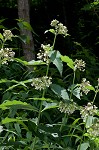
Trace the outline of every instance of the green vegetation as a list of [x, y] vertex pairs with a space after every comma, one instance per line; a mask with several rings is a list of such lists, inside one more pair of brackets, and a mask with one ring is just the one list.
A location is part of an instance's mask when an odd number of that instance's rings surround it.
[[[91, 25], [88, 31], [84, 33], [82, 29], [88, 24], [87, 20], [84, 21], [83, 18], [79, 18], [77, 25], [79, 33], [75, 33], [73, 39], [69, 32], [68, 28], [62, 23], [56, 19], [52, 20], [50, 24], [50, 29], [46, 28], [44, 35], [50, 39], [45, 40], [39, 49], [39, 39], [36, 44], [37, 51], [35, 52], [36, 60], [28, 61], [24, 59], [23, 54], [21, 48], [21, 40], [24, 44], [28, 44], [31, 41], [27, 35], [19, 35], [18, 31], [25, 29], [29, 30], [34, 34], [34, 38], [40, 38], [34, 31], [29, 23], [23, 20], [17, 19], [18, 23], [18, 28], [14, 27], [10, 30], [3, 26], [4, 19], [1, 19], [0, 23], [1, 27], [0, 40], [0, 106], [0, 150], [71, 150], [99, 150], [99, 100], [98, 102], [99, 94], [99, 59], [93, 51], [94, 45], [93, 43], [89, 44], [85, 42], [86, 38], [90, 37], [92, 32]], [[97, 23], [98, 17], [97, 13], [99, 10], [99, 1], [91, 1], [90, 3], [84, 4], [82, 9], [79, 11], [86, 11], [90, 16], [93, 15], [91, 12], [94, 10], [94, 15], [97, 19], [92, 23], [94, 27], [99, 28]], [[62, 40], [66, 42], [67, 47], [72, 47], [73, 51], [68, 53], [70, 55], [63, 54], [60, 49], [62, 47], [57, 48], [59, 39], [61, 42]], [[97, 50], [98, 40], [99, 38], [97, 33], [94, 40], [95, 42], [95, 50]], [[43, 3], [43, 1], [35, 1], [33, 2], [37, 5], [38, 3]], [[74, 38], [76, 34], [79, 37]], [[91, 32], [89, 35], [87, 33]], [[35, 43], [37, 41], [34, 39]]]

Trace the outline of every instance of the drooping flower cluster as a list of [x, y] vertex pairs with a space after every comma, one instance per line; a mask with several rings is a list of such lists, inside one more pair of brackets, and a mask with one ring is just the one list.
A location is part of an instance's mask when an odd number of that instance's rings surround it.
[[51, 51], [52, 47], [51, 48], [50, 44], [45, 45], [41, 44], [42, 51], [41, 49], [37, 55], [37, 59], [39, 59], [45, 62], [47, 63], [45, 64], [49, 64], [49, 60], [50, 62], [49, 58], [48, 53], [49, 55], [49, 51]]
[[13, 61], [13, 59], [15, 54], [16, 53], [12, 51], [12, 48], [2, 48], [0, 51], [0, 60], [1, 64], [8, 64], [8, 61]]
[[82, 82], [80, 85], [80, 90], [81, 92], [80, 93], [82, 97], [82, 92], [87, 95], [90, 90], [86, 87], [89, 86], [91, 86], [89, 81], [86, 81], [86, 78], [84, 78], [83, 77]]
[[97, 122], [93, 124], [90, 128], [87, 129], [87, 132], [90, 136], [95, 137], [99, 136], [99, 120], [97, 120]]
[[59, 23], [59, 21], [55, 19], [56, 20], [51, 21], [51, 26], [54, 27], [55, 27], [55, 32], [56, 34], [60, 34], [66, 36], [68, 35], [67, 31], [68, 32], [66, 25], [65, 27], [62, 23]]
[[49, 87], [52, 83], [52, 81], [51, 83], [52, 78], [47, 76], [42, 76], [44, 77], [34, 78], [32, 80], [31, 86], [34, 86], [36, 90], [40, 90], [40, 91], [45, 89]]
[[87, 116], [93, 116], [97, 114], [97, 110], [98, 111], [96, 106], [89, 102], [88, 102], [87, 106], [81, 108], [80, 112], [81, 116], [81, 117], [85, 123], [87, 121], [85, 120], [89, 117]]
[[78, 70], [77, 69], [81, 71], [85, 71], [85, 63], [86, 65], [85, 61], [81, 60], [83, 59], [80, 60], [76, 59], [74, 63], [75, 65], [74, 70]]
[[6, 40], [12, 40], [13, 35], [14, 36], [10, 30], [7, 30], [3, 29], [4, 33], [3, 32], [3, 36], [6, 42]]
[[77, 104], [76, 103], [72, 101], [67, 103], [65, 103], [61, 101], [59, 104], [59, 108], [58, 108], [61, 112], [62, 113], [63, 112], [69, 115], [73, 113], [74, 113], [74, 112], [77, 108]]

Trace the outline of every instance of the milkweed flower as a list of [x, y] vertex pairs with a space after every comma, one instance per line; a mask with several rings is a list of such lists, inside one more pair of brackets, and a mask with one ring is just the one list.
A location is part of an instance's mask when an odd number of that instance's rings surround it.
[[81, 94], [80, 92], [81, 96], [83, 95], [82, 92], [87, 95], [90, 90], [86, 87], [89, 86], [91, 86], [89, 81], [86, 80], [86, 78], [83, 78], [81, 84], [80, 83], [80, 88]]
[[52, 81], [51, 83], [52, 78], [47, 76], [42, 76], [44, 77], [34, 78], [32, 80], [31, 86], [34, 86], [36, 90], [40, 90], [40, 91], [45, 89], [49, 87], [52, 83]]
[[0, 51], [0, 60], [1, 64], [8, 64], [8, 61], [13, 61], [13, 59], [15, 54], [16, 53], [12, 51], [12, 48], [2, 48]]
[[85, 120], [89, 117], [87, 116], [92, 116], [96, 115], [98, 111], [96, 106], [94, 105], [90, 102], [88, 102], [87, 106], [83, 107], [81, 107], [80, 111], [81, 117], [85, 123], [87, 121]]
[[59, 104], [59, 108], [58, 108], [61, 112], [62, 113], [63, 112], [69, 115], [70, 114], [74, 113], [74, 112], [77, 108], [77, 104], [76, 103], [72, 101], [67, 103], [65, 103], [61, 101]]
[[81, 71], [85, 71], [85, 65], [86, 65], [85, 61], [81, 60], [83, 59], [79, 60], [77, 58], [74, 62], [75, 68], [74, 66], [74, 70], [78, 70], [77, 69]]
[[6, 42], [6, 40], [12, 40], [13, 35], [14, 36], [10, 30], [7, 30], [3, 29], [4, 33], [3, 32], [3, 36]]

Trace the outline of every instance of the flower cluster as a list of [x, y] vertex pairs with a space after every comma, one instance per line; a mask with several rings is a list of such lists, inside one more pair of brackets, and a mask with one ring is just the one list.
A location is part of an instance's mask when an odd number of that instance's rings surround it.
[[13, 59], [15, 54], [16, 53], [12, 51], [12, 48], [2, 48], [0, 51], [0, 60], [1, 64], [8, 64], [8, 61], [13, 61]]
[[90, 136], [95, 137], [99, 136], [99, 119], [97, 122], [93, 124], [90, 128], [87, 129], [87, 134], [88, 132]]
[[68, 115], [73, 113], [77, 108], [77, 104], [76, 103], [72, 101], [67, 103], [65, 103], [61, 101], [59, 104], [59, 108], [58, 108], [61, 112], [62, 113], [63, 112], [68, 114]]
[[87, 95], [90, 90], [86, 87], [89, 86], [91, 86], [89, 81], [86, 81], [86, 78], [84, 78], [83, 77], [82, 82], [80, 85], [80, 89], [81, 93], [80, 93], [82, 97], [82, 92]]
[[68, 32], [66, 25], [65, 27], [62, 23], [59, 23], [59, 21], [55, 19], [55, 20], [52, 21], [51, 24], [52, 27], [55, 27], [55, 32], [56, 34], [60, 34], [66, 36], [68, 35], [67, 31]]
[[45, 62], [47, 63], [45, 64], [49, 64], [49, 60], [50, 62], [49, 58], [48, 53], [49, 55], [49, 51], [51, 51], [52, 47], [51, 48], [50, 44], [45, 45], [41, 44], [41, 48], [44, 50], [40, 50], [38, 54], [37, 55], [37, 59], [39, 59]]
[[80, 60], [76, 59], [74, 63], [75, 65], [74, 69], [77, 70], [77, 69], [81, 71], [85, 71], [85, 63], [86, 65], [85, 61], [81, 60], [83, 59]]
[[98, 111], [96, 106], [89, 102], [88, 102], [87, 106], [81, 108], [80, 111], [81, 117], [85, 123], [87, 121], [85, 120], [89, 117], [87, 116], [93, 116], [97, 114], [97, 110]]
[[6, 42], [6, 40], [12, 40], [13, 35], [11, 31], [9, 30], [7, 30], [3, 29], [4, 33], [3, 32], [3, 36]]
[[52, 81], [52, 78], [47, 76], [42, 76], [44, 77], [34, 78], [32, 80], [31, 86], [34, 86], [36, 90], [40, 90], [40, 91], [45, 89], [51, 85], [52, 84], [51, 79]]

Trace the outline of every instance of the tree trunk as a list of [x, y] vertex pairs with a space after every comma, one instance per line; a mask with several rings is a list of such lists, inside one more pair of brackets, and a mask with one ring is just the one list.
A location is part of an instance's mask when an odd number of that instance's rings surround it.
[[[21, 29], [20, 32], [21, 35], [25, 35], [29, 37], [30, 39], [30, 41], [28, 45], [26, 42], [26, 44], [22, 42], [22, 46], [23, 52], [25, 59], [25, 60], [30, 61], [31, 60], [35, 60], [34, 47], [34, 43], [33, 39], [32, 32], [26, 29]], [[30, 18], [29, 11], [30, 13], [29, 8], [29, 0], [17, 0], [18, 6], [18, 13], [19, 19], [23, 19], [21, 20], [28, 22], [30, 25]]]

